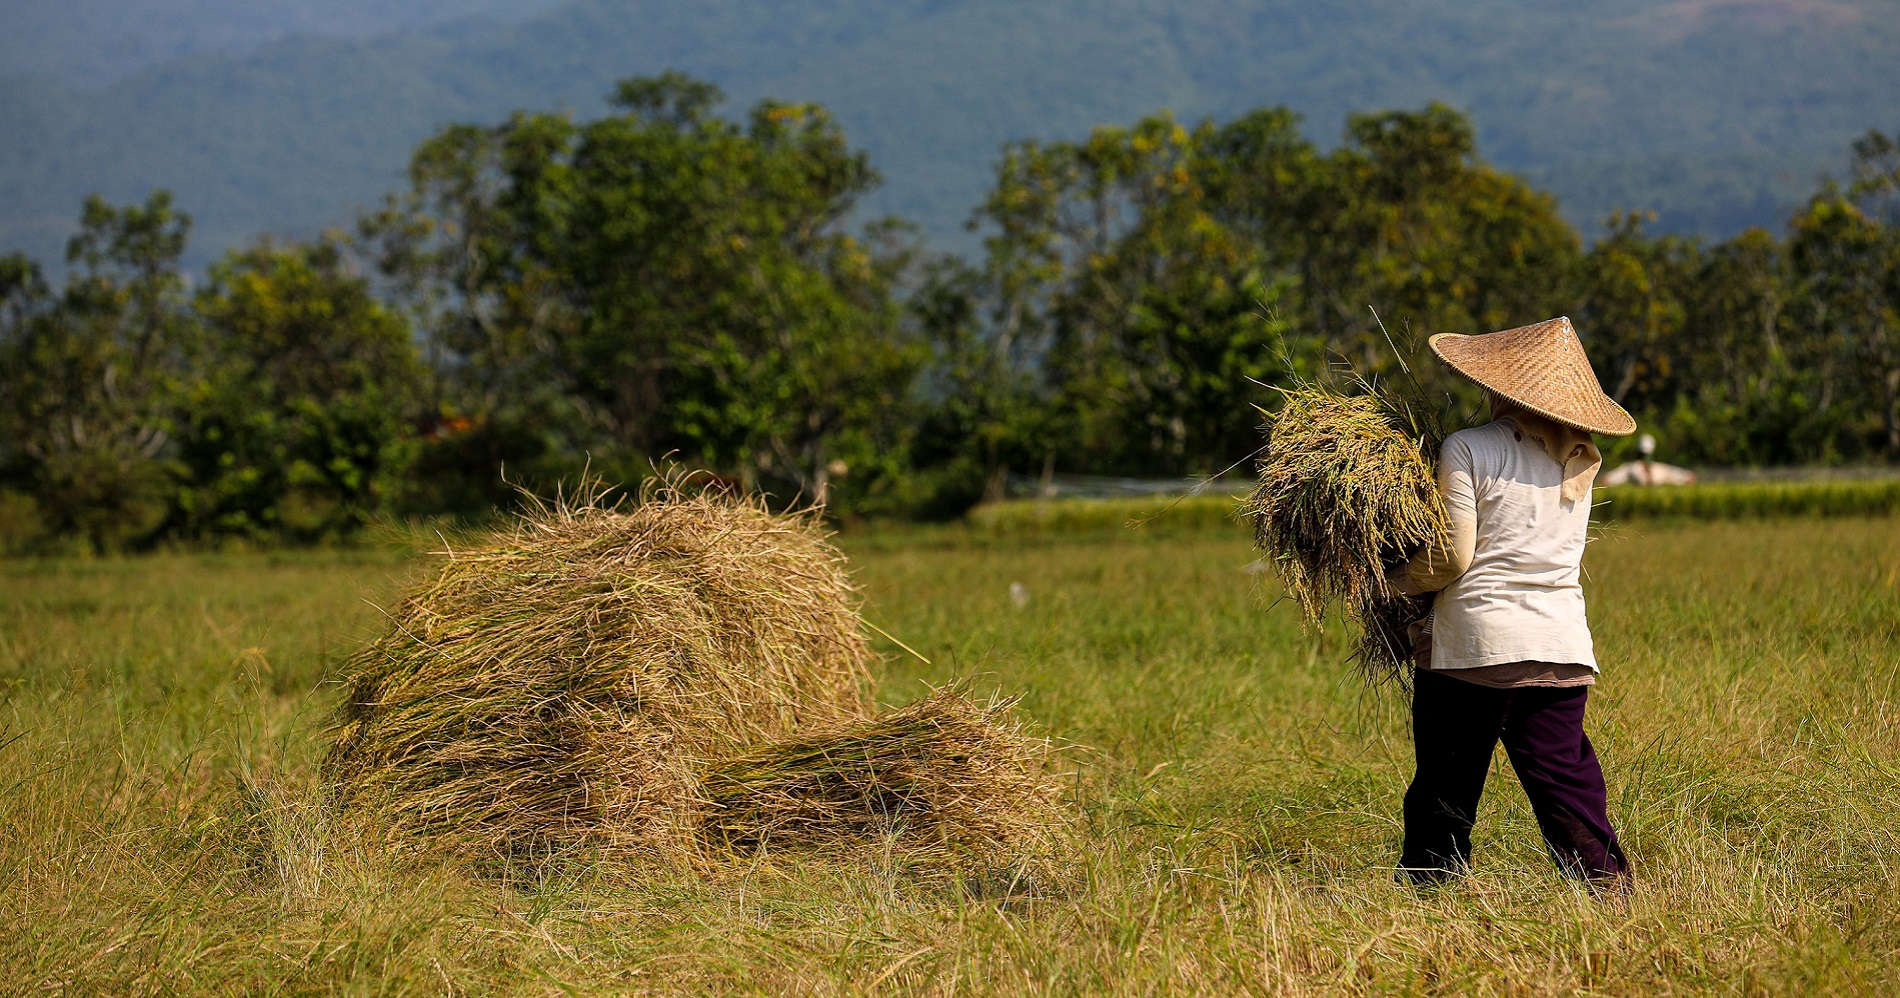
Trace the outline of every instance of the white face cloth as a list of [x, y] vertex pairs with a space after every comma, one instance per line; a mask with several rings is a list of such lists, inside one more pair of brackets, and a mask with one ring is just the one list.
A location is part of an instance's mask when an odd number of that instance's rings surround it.
[[1601, 453], [1589, 432], [1558, 423], [1524, 409], [1511, 401], [1492, 394], [1491, 399], [1493, 419], [1511, 421], [1563, 468], [1562, 498], [1570, 503], [1588, 498], [1602, 463]]

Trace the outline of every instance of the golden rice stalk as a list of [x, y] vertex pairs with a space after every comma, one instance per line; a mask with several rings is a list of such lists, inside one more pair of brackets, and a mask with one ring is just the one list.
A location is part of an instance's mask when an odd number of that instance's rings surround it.
[[1362, 631], [1357, 660], [1376, 678], [1402, 674], [1409, 648], [1403, 626], [1427, 612], [1430, 599], [1402, 596], [1389, 587], [1384, 574], [1448, 528], [1434, 469], [1437, 442], [1403, 402], [1373, 391], [1348, 397], [1310, 385], [1286, 392], [1284, 406], [1267, 416], [1268, 445], [1258, 464], [1258, 483], [1243, 507], [1254, 523], [1256, 547], [1267, 557], [1309, 624], [1316, 624], [1335, 599]]
[[966, 868], [999, 866], [1047, 852], [1063, 788], [1050, 774], [1050, 742], [1027, 734], [1010, 712], [1014, 699], [979, 703], [957, 688], [948, 688], [873, 720], [833, 726], [755, 748], [713, 767], [703, 778], [707, 839], [729, 851], [754, 853], [775, 848], [862, 853], [868, 843], [892, 840], [909, 860]]

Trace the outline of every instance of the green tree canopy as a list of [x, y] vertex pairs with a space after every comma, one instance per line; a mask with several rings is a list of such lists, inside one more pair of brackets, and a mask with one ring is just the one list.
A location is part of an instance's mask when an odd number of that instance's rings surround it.
[[194, 300], [204, 330], [191, 381], [180, 402], [175, 459], [181, 481], [171, 529], [183, 536], [239, 535], [309, 539], [350, 533], [382, 508], [403, 468], [404, 446], [414, 420], [421, 370], [407, 324], [372, 295], [366, 279], [348, 272], [334, 242], [281, 246], [266, 242], [230, 255], [212, 268], [210, 283]]
[[824, 501], [841, 473], [869, 487], [901, 447], [901, 411], [918, 357], [902, 329], [892, 292], [909, 254], [889, 225], [851, 234], [844, 220], [878, 176], [819, 107], [762, 101], [743, 123], [715, 116], [718, 89], [677, 74], [624, 81], [616, 91], [617, 113], [583, 124], [552, 114], [522, 114], [495, 128], [453, 127], [422, 146], [412, 166], [413, 191], [365, 225], [384, 271], [423, 325], [444, 378], [437, 395], [444, 410], [481, 424], [542, 424], [557, 447], [635, 476], [643, 464], [672, 451], [750, 484], [763, 481]]
[[67, 247], [70, 275], [57, 300], [49, 294], [36, 266], [14, 256], [0, 269], [7, 305], [0, 336], [0, 402], [9, 434], [9, 476], [26, 486], [52, 531], [84, 537], [96, 550], [114, 549], [147, 537], [163, 521], [165, 477], [159, 459], [170, 440], [173, 406], [195, 334], [177, 264], [191, 220], [173, 208], [169, 193], [160, 191], [143, 204], [114, 209], [96, 196], [85, 201], [79, 230]]
[[1151, 473], [1218, 471], [1256, 446], [1247, 403], [1262, 400], [1260, 384], [1292, 373], [1315, 375], [1328, 357], [1341, 358], [1371, 376], [1394, 370], [1397, 361], [1379, 316], [1401, 329], [1477, 331], [1501, 327], [1521, 317], [1558, 314], [1566, 300], [1580, 245], [1550, 198], [1480, 162], [1468, 120], [1440, 104], [1418, 111], [1354, 116], [1343, 147], [1324, 155], [1299, 134], [1299, 118], [1284, 108], [1262, 109], [1225, 124], [1182, 125], [1164, 113], [1125, 128], [1101, 127], [1082, 143], [1014, 143], [1004, 154], [995, 187], [976, 217], [988, 229], [985, 288], [997, 343], [1033, 344], [1034, 364], [1047, 383], [1057, 429], [1043, 437], [1070, 464]]

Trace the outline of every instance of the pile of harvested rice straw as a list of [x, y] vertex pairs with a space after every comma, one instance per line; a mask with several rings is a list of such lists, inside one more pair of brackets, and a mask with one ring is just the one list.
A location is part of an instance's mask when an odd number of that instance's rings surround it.
[[1267, 446], [1258, 464], [1258, 482], [1243, 508], [1254, 524], [1256, 546], [1278, 572], [1287, 594], [1297, 602], [1309, 624], [1316, 625], [1334, 601], [1362, 633], [1355, 658], [1373, 679], [1403, 678], [1411, 651], [1404, 627], [1429, 612], [1430, 598], [1401, 596], [1387, 584], [1386, 574], [1448, 528], [1435, 474], [1438, 437], [1413, 403], [1377, 390], [1346, 396], [1311, 385], [1286, 392], [1283, 407], [1266, 415]]
[[514, 868], [582, 850], [596, 855], [711, 863], [740, 849], [816, 846], [842, 852], [867, 836], [891, 838], [918, 866], [995, 859], [1039, 846], [1057, 794], [1046, 767], [1051, 747], [1006, 718], [1007, 705], [979, 706], [952, 689], [877, 719], [866, 697], [872, 655], [841, 554], [828, 543], [813, 514], [773, 514], [758, 502], [689, 491], [674, 480], [619, 506], [590, 502], [542, 506], [470, 550], [455, 549], [390, 612], [388, 631], [352, 656], [325, 774], [339, 805], [373, 817], [393, 845], [443, 850], [478, 863]]
[[885, 835], [990, 865], [1008, 858], [996, 855], [997, 846], [1046, 845], [1047, 817], [1060, 805], [1060, 788], [1052, 782], [1024, 780], [1022, 774], [1041, 770], [1047, 744], [1028, 737], [1009, 715], [1013, 700], [978, 704], [958, 689], [946, 689], [875, 719], [817, 731], [728, 759], [704, 775], [708, 833], [726, 847], [747, 852], [775, 845], [828, 851]]

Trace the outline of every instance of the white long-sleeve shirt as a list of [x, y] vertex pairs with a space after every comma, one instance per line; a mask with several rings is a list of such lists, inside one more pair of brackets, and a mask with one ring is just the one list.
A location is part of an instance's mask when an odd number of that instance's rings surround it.
[[1596, 664], [1580, 583], [1580, 565], [1587, 534], [1590, 505], [1588, 494], [1574, 501], [1562, 498], [1564, 468], [1516, 420], [1505, 419], [1450, 435], [1440, 453], [1439, 478], [1452, 528], [1449, 549], [1435, 548], [1416, 557], [1398, 581], [1408, 591], [1440, 590], [1433, 609], [1431, 669], [1449, 671], [1521, 663], [1542, 663], [1573, 667], [1556, 673], [1575, 682], [1585, 666], [1594, 673]]

